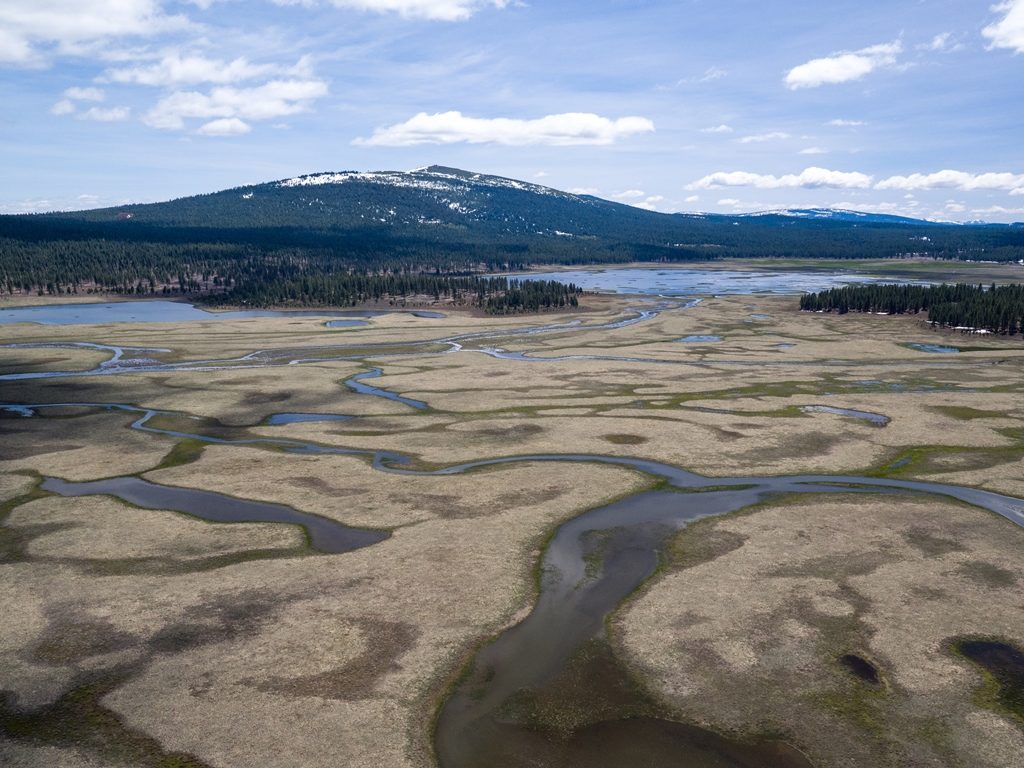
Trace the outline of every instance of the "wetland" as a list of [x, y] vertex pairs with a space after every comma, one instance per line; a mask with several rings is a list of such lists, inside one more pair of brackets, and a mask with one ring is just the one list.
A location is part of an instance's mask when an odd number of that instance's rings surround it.
[[[51, 325], [31, 321], [6, 325], [0, 375], [0, 551], [13, 588], [5, 599], [0, 757], [12, 765], [120, 760], [132, 744], [147, 743], [126, 764], [152, 765], [172, 754], [199, 765], [624, 765], [790, 766], [921, 765], [1011, 766], [1024, 741], [1019, 705], [1022, 610], [1018, 603], [1024, 534], [1023, 349], [1010, 338], [983, 338], [956, 355], [907, 354], [907, 345], [951, 345], [946, 337], [913, 318], [802, 315], [782, 292], [805, 290], [805, 274], [791, 282], [759, 274], [735, 280], [737, 296], [697, 286], [663, 291], [666, 275], [650, 274], [652, 298], [629, 281], [620, 287], [635, 296], [590, 295], [584, 312], [532, 318], [368, 314], [357, 326], [329, 329], [330, 313], [287, 313], [189, 321]], [[56, 738], [80, 709], [61, 704], [89, 689], [96, 734]]]

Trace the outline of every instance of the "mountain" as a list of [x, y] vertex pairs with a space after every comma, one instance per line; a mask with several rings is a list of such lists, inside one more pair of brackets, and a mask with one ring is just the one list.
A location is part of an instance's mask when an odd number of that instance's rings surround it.
[[[872, 224], [891, 224], [927, 226], [942, 225], [952, 225], [954, 222], [941, 222], [888, 214], [883, 214], [845, 209], [823, 208], [811, 208], [807, 209], [779, 209], [762, 211], [745, 214], [740, 214], [740, 218], [763, 217], [777, 217], [824, 220], [839, 222], [865, 223]], [[968, 222], [972, 224], [985, 224], [985, 222]]]
[[867, 224], [890, 224], [932, 226], [942, 223], [907, 217], [828, 208], [770, 210], [745, 214], [661, 214], [587, 195], [579, 195], [527, 182], [440, 166], [432, 166], [411, 171], [347, 171], [318, 173], [161, 203], [98, 210], [81, 215], [90, 220], [135, 218], [140, 221], [180, 226], [209, 221], [216, 226], [248, 226], [257, 220], [261, 225], [359, 228], [381, 224], [393, 228], [428, 228], [434, 226], [481, 226], [504, 233], [558, 236], [603, 234], [621, 238], [626, 220], [640, 223], [653, 232], [676, 232], [697, 219], [728, 225], [734, 221], [756, 218], [777, 218]]
[[127, 250], [162, 252], [174, 248], [199, 254], [265, 254], [338, 259], [339, 263], [373, 270], [399, 264], [404, 268], [475, 269], [482, 265], [501, 268], [531, 264], [621, 262], [635, 260], [679, 261], [716, 258], [766, 256], [852, 258], [924, 255], [951, 258], [1021, 259], [1024, 255], [1024, 230], [1008, 226], [966, 227], [885, 215], [826, 209], [796, 209], [745, 215], [666, 214], [511, 179], [438, 166], [405, 172], [332, 172], [312, 174], [159, 203], [29, 216], [0, 216], [0, 237], [11, 243], [37, 243], [46, 253], [86, 242], [99, 260], [106, 251], [128, 259]]

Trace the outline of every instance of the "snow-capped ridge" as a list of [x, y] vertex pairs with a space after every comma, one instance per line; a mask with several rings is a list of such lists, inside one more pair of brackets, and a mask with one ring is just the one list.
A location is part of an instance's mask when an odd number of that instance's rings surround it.
[[276, 186], [283, 188], [307, 187], [358, 182], [437, 192], [464, 193], [479, 187], [517, 190], [537, 194], [577, 199], [584, 199], [579, 196], [551, 188], [509, 178], [470, 172], [448, 167], [435, 165], [409, 171], [352, 171], [330, 172], [302, 175], [277, 182]]

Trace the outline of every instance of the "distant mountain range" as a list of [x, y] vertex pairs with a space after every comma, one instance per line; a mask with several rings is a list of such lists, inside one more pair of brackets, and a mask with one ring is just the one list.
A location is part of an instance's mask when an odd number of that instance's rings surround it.
[[37, 241], [95, 240], [170, 243], [227, 243], [272, 249], [291, 248], [326, 250], [364, 262], [385, 256], [431, 264], [443, 255], [446, 263], [576, 263], [637, 260], [675, 261], [742, 256], [862, 258], [916, 254], [958, 258], [1024, 258], [1024, 230], [1018, 225], [966, 226], [848, 210], [792, 209], [737, 215], [654, 212], [590, 196], [574, 194], [526, 182], [439, 166], [404, 172], [337, 172], [319, 173], [164, 202], [68, 213], [0, 217], [0, 237]]
[[[469, 222], [488, 225], [505, 232], [560, 236], [596, 234], [606, 229], [607, 219], [625, 216], [650, 223], [654, 230], [669, 226], [667, 217], [731, 222], [754, 218], [779, 218], [866, 224], [957, 225], [902, 216], [830, 208], [780, 209], [741, 214], [692, 213], [662, 214], [592, 196], [575, 194], [532, 183], [440, 166], [432, 166], [411, 171], [348, 171], [319, 173], [154, 204], [125, 206], [86, 213], [83, 218], [139, 216], [142, 220], [177, 225], [188, 225], [217, 213], [217, 226], [237, 226], [268, 218], [279, 224], [306, 226], [318, 225], [360, 227], [382, 224], [394, 227], [464, 226]], [[550, 228], [559, 221], [574, 232]], [[970, 225], [1008, 226], [977, 221]]]

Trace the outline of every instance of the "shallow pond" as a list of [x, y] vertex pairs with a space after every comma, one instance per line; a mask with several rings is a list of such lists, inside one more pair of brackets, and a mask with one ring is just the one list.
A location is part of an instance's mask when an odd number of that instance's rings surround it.
[[903, 346], [919, 351], [937, 354], [953, 354], [958, 353], [961, 351], [958, 347], [931, 343], [908, 343]]
[[990, 640], [964, 640], [957, 645], [958, 650], [967, 658], [982, 668], [991, 676], [998, 687], [996, 698], [1002, 706], [1013, 712], [1019, 717], [1024, 718], [1024, 652], [1007, 643]]
[[572, 283], [585, 290], [632, 294], [670, 296], [776, 294], [795, 294], [820, 291], [842, 286], [856, 284], [906, 282], [910, 283], [915, 281], [895, 281], [863, 274], [832, 271], [750, 271], [699, 269], [612, 268], [601, 270], [575, 270], [514, 275], [514, 279], [527, 280], [551, 280], [567, 284]]
[[799, 407], [801, 411], [807, 413], [824, 413], [867, 421], [876, 426], [885, 426], [890, 422], [890, 418], [882, 414], [838, 407], [821, 405], [808, 405]]
[[264, 423], [267, 426], [278, 426], [299, 423], [306, 423], [350, 420], [353, 416], [334, 414], [306, 413], [277, 413], [268, 417]]
[[715, 335], [689, 335], [676, 340], [682, 343], [713, 343], [722, 341], [722, 337]]

